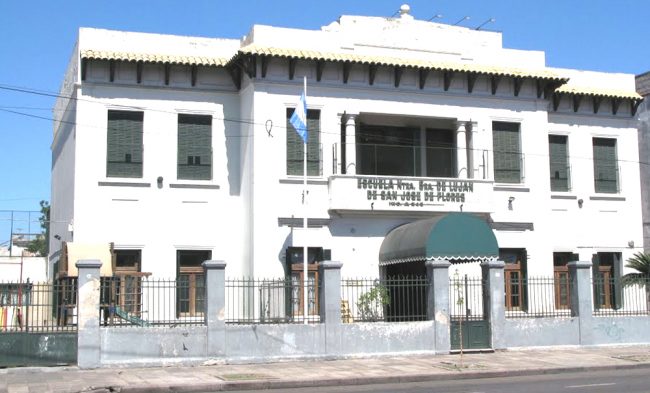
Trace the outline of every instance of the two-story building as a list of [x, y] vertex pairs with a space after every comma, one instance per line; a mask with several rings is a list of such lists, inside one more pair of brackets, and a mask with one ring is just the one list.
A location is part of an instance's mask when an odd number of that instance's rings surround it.
[[[641, 98], [635, 91], [634, 76], [554, 68], [546, 65], [544, 51], [504, 49], [501, 33], [415, 20], [405, 6], [398, 18], [345, 16], [318, 31], [255, 25], [242, 40], [174, 36], [81, 28], [56, 106], [52, 155], [51, 263], [59, 259], [62, 242], [113, 245], [115, 270], [143, 272], [195, 282], [203, 259], [226, 260], [228, 276], [276, 277], [291, 274], [301, 277], [302, 247], [308, 246], [311, 266], [324, 259], [342, 261], [344, 276], [424, 274], [424, 260], [438, 258], [461, 262], [500, 258], [506, 262], [506, 277], [566, 275], [566, 263], [571, 260], [594, 260], [594, 272], [604, 277], [621, 275], [624, 261], [643, 246], [638, 144], [635, 114]], [[303, 90], [304, 78], [308, 89], [307, 193], [303, 193], [303, 142], [288, 121]], [[508, 285], [508, 305], [517, 304], [522, 288]], [[603, 306], [616, 301], [614, 291], [602, 297]], [[478, 269], [472, 264], [462, 264], [460, 270]], [[309, 229], [300, 229], [306, 215]]]

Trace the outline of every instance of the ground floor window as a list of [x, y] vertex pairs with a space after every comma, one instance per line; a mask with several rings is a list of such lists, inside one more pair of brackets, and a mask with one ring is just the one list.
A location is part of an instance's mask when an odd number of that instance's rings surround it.
[[202, 316], [205, 308], [205, 276], [202, 264], [205, 261], [211, 259], [211, 251], [207, 250], [177, 250], [177, 287], [176, 291], [177, 315], [193, 317], [196, 316]]
[[331, 259], [331, 252], [320, 247], [308, 247], [307, 261], [308, 265], [307, 272], [307, 277], [305, 277], [303, 262], [304, 247], [288, 247], [286, 255], [286, 274], [291, 280], [290, 294], [287, 306], [288, 312], [295, 317], [300, 317], [304, 315], [304, 300], [305, 280], [306, 280], [308, 316], [314, 316], [319, 315], [319, 289], [320, 285], [319, 268], [320, 261]]
[[571, 300], [570, 283], [571, 281], [568, 269], [568, 262], [574, 261], [578, 261], [578, 255], [570, 252], [553, 252], [554, 276], [554, 286], [555, 308], [558, 309], [569, 309], [571, 305]]
[[505, 302], [506, 310], [520, 310], [525, 311], [527, 307], [526, 288], [527, 264], [527, 256], [526, 249], [520, 248], [513, 248], [509, 249], [499, 249], [499, 257], [505, 264], [504, 274], [505, 286]]
[[621, 274], [621, 253], [615, 252], [600, 252], [593, 255], [592, 262], [593, 287], [594, 303], [595, 308], [614, 309], [622, 308], [622, 293], [620, 280]]

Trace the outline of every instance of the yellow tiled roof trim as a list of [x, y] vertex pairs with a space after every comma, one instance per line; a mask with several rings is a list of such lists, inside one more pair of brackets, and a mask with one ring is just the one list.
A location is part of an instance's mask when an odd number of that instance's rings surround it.
[[308, 50], [264, 47], [250, 45], [240, 49], [240, 53], [262, 55], [289, 58], [296, 58], [308, 60], [315, 60], [349, 62], [390, 66], [397, 66], [438, 70], [444, 70], [456, 72], [470, 72], [501, 76], [518, 77], [523, 77], [563, 81], [569, 80], [568, 79], [553, 72], [541, 69], [533, 70], [495, 66], [484, 66], [475, 64], [453, 63], [425, 60], [361, 55], [350, 53], [328, 53]]
[[155, 63], [163, 63], [189, 65], [212, 66], [224, 66], [229, 62], [229, 58], [206, 57], [154, 54], [140, 53], [107, 51], [85, 50], [81, 52], [81, 59], [132, 61], [139, 61]]
[[571, 86], [563, 85], [555, 90], [556, 93], [574, 94], [578, 95], [597, 96], [611, 98], [620, 98], [627, 99], [640, 100], [644, 98], [634, 91], [629, 91], [610, 89], [600, 89], [596, 88]]

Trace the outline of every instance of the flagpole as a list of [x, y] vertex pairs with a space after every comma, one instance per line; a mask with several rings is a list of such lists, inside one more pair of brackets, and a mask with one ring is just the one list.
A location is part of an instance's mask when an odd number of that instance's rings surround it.
[[[307, 158], [308, 138], [304, 140], [303, 157], [303, 227], [304, 233], [302, 238], [305, 242], [303, 245], [303, 312], [304, 324], [308, 324], [308, 278], [309, 280], [308, 271], [308, 247], [306, 242], [307, 236], [308, 221], [307, 218], [308, 211], [307, 202]], [[306, 101], [307, 94], [306, 87], [306, 75], [303, 79], [304, 88], [303, 92]], [[305, 114], [305, 126], [308, 123], [306, 113]]]

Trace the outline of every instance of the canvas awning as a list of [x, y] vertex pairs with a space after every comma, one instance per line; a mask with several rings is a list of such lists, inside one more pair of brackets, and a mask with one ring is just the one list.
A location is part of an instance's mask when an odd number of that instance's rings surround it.
[[494, 260], [498, 258], [498, 245], [495, 235], [486, 221], [474, 215], [466, 213], [448, 213], [438, 217], [416, 221], [396, 228], [387, 234], [381, 246], [379, 257], [380, 265], [429, 260], [446, 260], [457, 262]]

